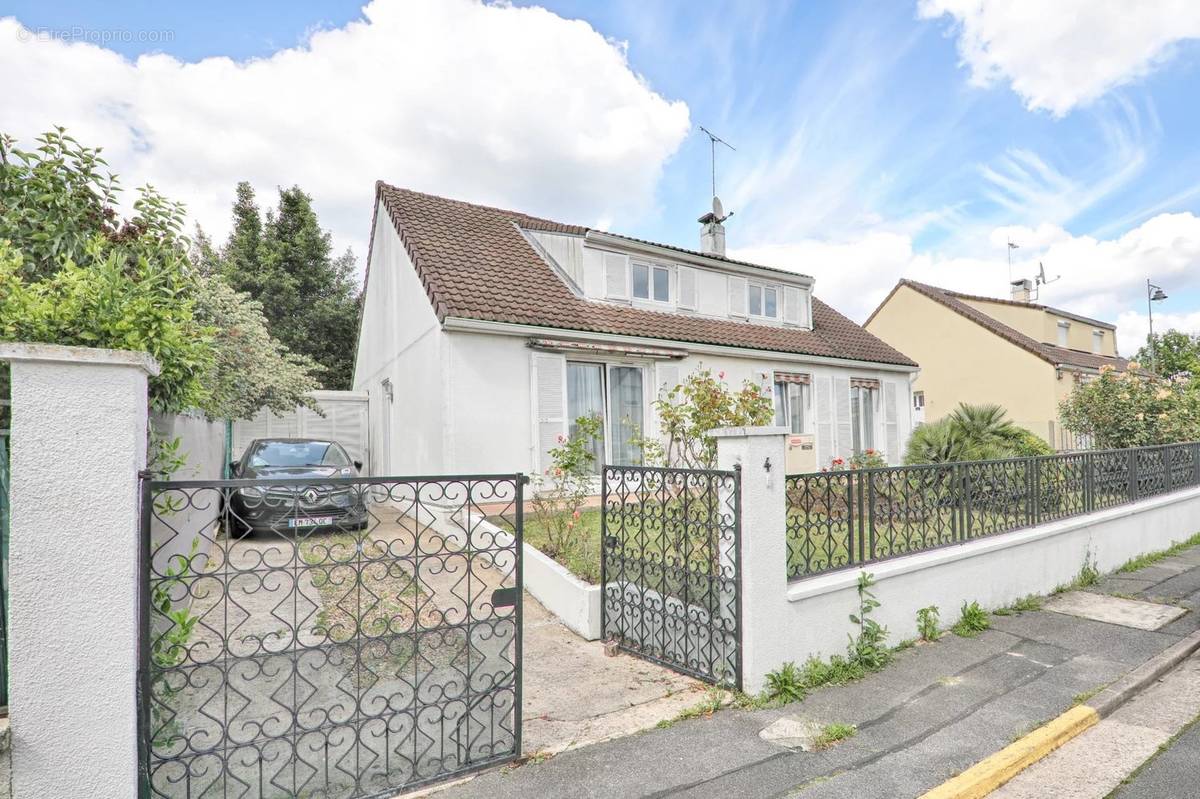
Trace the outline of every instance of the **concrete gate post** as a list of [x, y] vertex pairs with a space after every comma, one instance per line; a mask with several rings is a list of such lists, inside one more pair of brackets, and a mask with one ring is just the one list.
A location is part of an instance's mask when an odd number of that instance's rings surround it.
[[787, 607], [785, 459], [787, 427], [768, 427], [721, 428], [712, 432], [717, 442], [717, 467], [727, 471], [741, 465], [741, 539], [740, 562], [742, 682], [744, 692], [755, 693], [762, 689], [767, 672], [778, 668], [788, 651], [780, 622]]
[[137, 673], [138, 663], [139, 471], [145, 467], [147, 432], [147, 378], [159, 372], [153, 359], [142, 353], [34, 344], [0, 344], [0, 360], [11, 364], [12, 434], [11, 438], [9, 631], [12, 794], [16, 799], [45, 799], [49, 797], [134, 797], [138, 795]]

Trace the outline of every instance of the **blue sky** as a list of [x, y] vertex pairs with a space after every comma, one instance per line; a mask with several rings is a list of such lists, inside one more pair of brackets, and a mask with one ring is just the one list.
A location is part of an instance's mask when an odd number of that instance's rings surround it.
[[[818, 291], [860, 320], [901, 275], [997, 295], [1007, 290], [1006, 238], [1020, 243], [1014, 277], [1030, 276], [1039, 261], [1062, 280], [1043, 289], [1043, 300], [1119, 320], [1126, 350], [1143, 324], [1145, 275], [1165, 285], [1172, 298], [1159, 309], [1169, 322], [1200, 330], [1200, 136], [1200, 21], [1170, 0], [1149, 1], [1133, 18], [1121, 3], [956, 2], [699, 3], [565, 0], [482, 11], [460, 1], [380, 0], [365, 12], [360, 3], [6, 3], [0, 9], [27, 30], [50, 29], [67, 48], [41, 53], [54, 67], [82, 54], [79, 31], [169, 31], [148, 41], [104, 40], [126, 66], [103, 65], [129, 86], [95, 101], [91, 117], [70, 108], [69, 95], [0, 109], [0, 128], [27, 134], [59, 121], [133, 143], [106, 141], [124, 171], [168, 186], [219, 236], [235, 177], [244, 172], [263, 193], [295, 181], [312, 191], [339, 244], [364, 250], [373, 178], [692, 246], [709, 197], [709, 145], [696, 126], [711, 127], [738, 148], [718, 152], [718, 193], [736, 214], [727, 227], [735, 252], [817, 276]], [[329, 70], [289, 69], [281, 49], [321, 52], [311, 33], [344, 29], [347, 42], [369, 28], [390, 32], [397, 50], [422, 52], [410, 62], [381, 48], [378, 75], [365, 68], [354, 83], [380, 81], [367, 101], [387, 104], [388, 120], [364, 111], [354, 128], [379, 139], [375, 161], [322, 144], [319, 118], [246, 120], [247, 136], [232, 136], [218, 106], [169, 140], [173, 122], [230, 92], [230, 105], [248, 101], [233, 90], [244, 77], [269, 104], [262, 87], [305, 74], [313, 107], [335, 93], [346, 64], [331, 56]], [[136, 60], [147, 53], [166, 53], [200, 96], [171, 112], [154, 88], [153, 65]], [[491, 70], [488, 32], [528, 52]], [[225, 182], [208, 184], [195, 170], [176, 170], [192, 148]], [[0, 42], [14, 64], [33, 66], [40, 52]], [[234, 139], [215, 153], [204, 148], [203, 125]], [[267, 139], [276, 153], [296, 152], [271, 165], [253, 153]], [[254, 84], [248, 61], [275, 65], [269, 79]], [[201, 61], [226, 77], [201, 90]], [[388, 144], [426, 157], [411, 162], [393, 154]], [[448, 154], [444, 165], [426, 163], [440, 148]], [[358, 133], [340, 131], [351, 149]], [[137, 160], [139, 147], [160, 155]], [[404, 38], [423, 31], [431, 42]], [[233, 59], [223, 70], [213, 57]]]

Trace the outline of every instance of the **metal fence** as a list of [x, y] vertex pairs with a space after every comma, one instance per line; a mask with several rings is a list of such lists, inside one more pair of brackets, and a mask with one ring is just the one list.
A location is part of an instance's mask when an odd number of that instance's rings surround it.
[[[141, 730], [143, 779], [148, 795], [158, 797], [382, 797], [519, 756], [521, 743], [521, 585], [522, 475], [427, 478], [143, 482], [143, 514]], [[508, 520], [512, 534], [485, 521], [499, 516]]]
[[740, 603], [740, 472], [611, 466], [604, 468], [602, 486], [602, 629], [605, 640], [615, 640], [622, 650], [709, 682], [741, 686]]
[[958, 543], [1110, 507], [1200, 484], [1200, 442], [1118, 450], [1094, 451], [1007, 460], [953, 463], [792, 475], [786, 477], [788, 558], [787, 575], [792, 579]]

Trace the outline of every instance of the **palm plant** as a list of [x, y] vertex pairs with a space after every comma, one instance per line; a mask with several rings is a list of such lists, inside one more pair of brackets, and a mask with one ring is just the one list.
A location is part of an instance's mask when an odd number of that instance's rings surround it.
[[1051, 451], [1049, 446], [1034, 434], [1010, 421], [1005, 410], [997, 404], [968, 405], [963, 403], [948, 416], [936, 422], [924, 425], [913, 432], [905, 459], [909, 464], [980, 460], [989, 460], [1045, 454]]

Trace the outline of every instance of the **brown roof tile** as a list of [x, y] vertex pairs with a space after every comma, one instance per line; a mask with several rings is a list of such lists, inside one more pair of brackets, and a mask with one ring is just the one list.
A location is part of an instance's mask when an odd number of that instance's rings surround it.
[[917, 364], [814, 297], [813, 304], [814, 331], [654, 311], [583, 299], [575, 295], [525, 239], [519, 227], [585, 235], [589, 228], [558, 223], [517, 212], [482, 206], [397, 188], [379, 181], [376, 189], [409, 254], [440, 320], [452, 317], [548, 327], [559, 329], [728, 346], [910, 366]]
[[[1053, 364], [1088, 369], [1097, 369], [1106, 365], [1122, 371], [1127, 368], [1128, 360], [1120, 357], [1104, 356], [1061, 347], [1039, 341], [1001, 322], [963, 301], [962, 298], [995, 301], [995, 299], [962, 294], [915, 281], [904, 279], [897, 285], [907, 286], [953, 310], [1016, 345]], [[1054, 310], [1037, 305], [1033, 307], [1045, 310]]]

